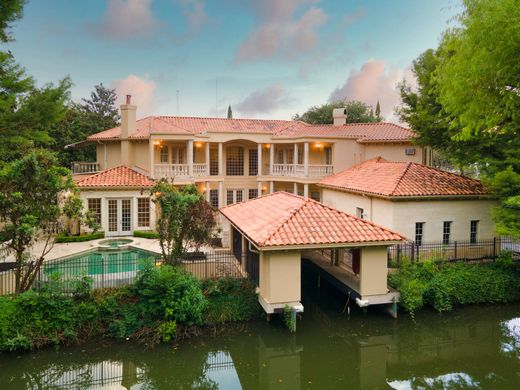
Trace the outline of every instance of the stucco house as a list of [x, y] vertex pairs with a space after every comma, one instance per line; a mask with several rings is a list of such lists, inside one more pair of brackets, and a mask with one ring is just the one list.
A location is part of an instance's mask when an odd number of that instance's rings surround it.
[[494, 226], [490, 213], [492, 208], [497, 205], [497, 201], [488, 193], [480, 181], [441, 170], [414, 162], [397, 162], [377, 157], [322, 179], [318, 184], [322, 191], [322, 203], [381, 225], [398, 232], [419, 245], [424, 242], [437, 241], [447, 244], [459, 240], [464, 240], [474, 243], [482, 239], [492, 239], [494, 235]]
[[[89, 181], [88, 177], [95, 174], [98, 179], [109, 177], [98, 173], [108, 172], [115, 167], [126, 167], [125, 172], [136, 171], [151, 180], [166, 178], [176, 185], [195, 184], [213, 206], [218, 208], [277, 191], [286, 191], [318, 200], [322, 199], [321, 189], [317, 184], [323, 178], [377, 156], [382, 156], [389, 160], [430, 164], [431, 151], [413, 144], [414, 133], [410, 129], [391, 123], [346, 124], [346, 115], [343, 109], [334, 110], [334, 125], [311, 125], [298, 121], [157, 116], [136, 119], [137, 106], [131, 104], [131, 97], [127, 95], [127, 102], [121, 106], [121, 125], [90, 136], [85, 140], [67, 147], [74, 148], [96, 144], [96, 161], [72, 163], [73, 174], [83, 192], [88, 191], [88, 197], [101, 200], [90, 202], [98, 213], [104, 230], [108, 232], [109, 215], [126, 215], [130, 209], [129, 226], [145, 228], [138, 220], [139, 204], [144, 205], [141, 182], [117, 183], [111, 180], [96, 184]], [[126, 227], [112, 234], [127, 235]], [[151, 216], [149, 229], [154, 227]]]

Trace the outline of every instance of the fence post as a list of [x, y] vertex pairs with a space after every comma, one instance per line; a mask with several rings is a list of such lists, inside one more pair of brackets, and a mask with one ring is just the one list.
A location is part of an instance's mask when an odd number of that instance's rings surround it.
[[455, 239], [454, 244], [454, 260], [455, 260], [459, 259], [457, 257], [457, 242]]
[[397, 244], [397, 261], [399, 265], [401, 261], [400, 255], [401, 249], [400, 245], [402, 244]]
[[415, 259], [415, 241], [411, 242], [411, 251], [410, 262], [412, 262], [413, 263]]
[[493, 259], [496, 259], [497, 256], [496, 251], [496, 237], [494, 237], [493, 240]]

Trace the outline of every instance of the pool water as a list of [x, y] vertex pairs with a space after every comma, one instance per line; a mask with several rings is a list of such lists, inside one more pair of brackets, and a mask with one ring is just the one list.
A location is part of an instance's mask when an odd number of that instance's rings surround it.
[[112, 250], [95, 249], [73, 256], [67, 257], [51, 263], [44, 266], [44, 274], [49, 275], [59, 273], [65, 276], [95, 275], [119, 273], [137, 271], [144, 268], [146, 260], [153, 261], [159, 257], [157, 254], [137, 248], [124, 248], [126, 249]]
[[127, 245], [133, 242], [133, 240], [129, 239], [107, 239], [109, 240], [104, 240], [99, 242], [99, 246], [100, 245], [112, 248], [116, 248], [118, 247]]

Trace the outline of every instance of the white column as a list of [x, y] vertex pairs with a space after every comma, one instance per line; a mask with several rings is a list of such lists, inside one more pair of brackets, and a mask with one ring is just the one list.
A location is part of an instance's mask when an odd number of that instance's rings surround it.
[[[298, 144], [295, 143], [294, 146], [293, 158], [293, 162], [294, 166], [296, 166], [298, 162]], [[295, 170], [296, 172], [296, 169]]]
[[[154, 147], [153, 142], [154, 142], [152, 138], [150, 138], [149, 141], [149, 148], [150, 168], [150, 174], [152, 178], [156, 178], [155, 173], [154, 164]], [[104, 169], [106, 169], [106, 158], [105, 161], [105, 165]], [[105, 145], [105, 154], [106, 152], [106, 143]]]
[[272, 194], [274, 191], [274, 181], [270, 181], [270, 193]]
[[304, 144], [304, 176], [307, 177], [309, 173], [309, 144], [310, 143], [306, 142]]
[[258, 196], [262, 196], [262, 182], [260, 181], [258, 181]]
[[274, 144], [270, 144], [270, 166], [269, 173], [271, 176], [273, 172], [274, 156]]
[[206, 201], [209, 202], [210, 202], [210, 183], [211, 182], [207, 181], [205, 183], [205, 189]]
[[293, 187], [293, 193], [296, 195], [298, 195], [298, 183], [294, 182]]
[[223, 181], [219, 181], [218, 184], [218, 206], [219, 208], [223, 207]]
[[308, 184], [304, 184], [304, 197], [307, 198], [309, 197], [309, 190], [308, 186], [309, 186]]
[[187, 152], [188, 166], [188, 173], [189, 177], [192, 177], [193, 175], [193, 140], [188, 140], [188, 148]]
[[222, 143], [218, 143], [218, 175], [221, 176], [223, 175], [223, 145]]
[[258, 144], [258, 156], [257, 160], [258, 164], [258, 171], [257, 175], [260, 176], [262, 175], [262, 143]]
[[210, 176], [210, 143], [208, 142], [206, 142], [205, 149], [205, 155], [206, 171], [206, 175]]

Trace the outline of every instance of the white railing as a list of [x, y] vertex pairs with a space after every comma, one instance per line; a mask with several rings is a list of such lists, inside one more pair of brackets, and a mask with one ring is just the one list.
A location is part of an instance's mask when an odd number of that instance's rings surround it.
[[73, 174], [84, 174], [95, 173], [99, 171], [99, 164], [96, 162], [73, 162], [71, 168]]
[[208, 174], [208, 167], [206, 163], [194, 163], [193, 166], [193, 175], [196, 176], [207, 176]]
[[154, 173], [153, 177], [157, 179], [163, 178], [172, 179], [178, 177], [189, 177], [189, 164], [154, 164]]
[[[276, 176], [306, 177], [305, 172], [305, 166], [302, 164], [272, 164], [272, 169], [271, 176]], [[307, 177], [314, 178], [319, 178], [327, 176], [333, 174], [333, 165], [308, 165], [308, 172]]]
[[308, 176], [314, 178], [318, 178], [328, 176], [333, 174], [333, 166], [331, 165], [309, 165], [308, 168]]
[[276, 176], [294, 176], [294, 165], [292, 164], [273, 164], [272, 166], [272, 170], [271, 175]]

